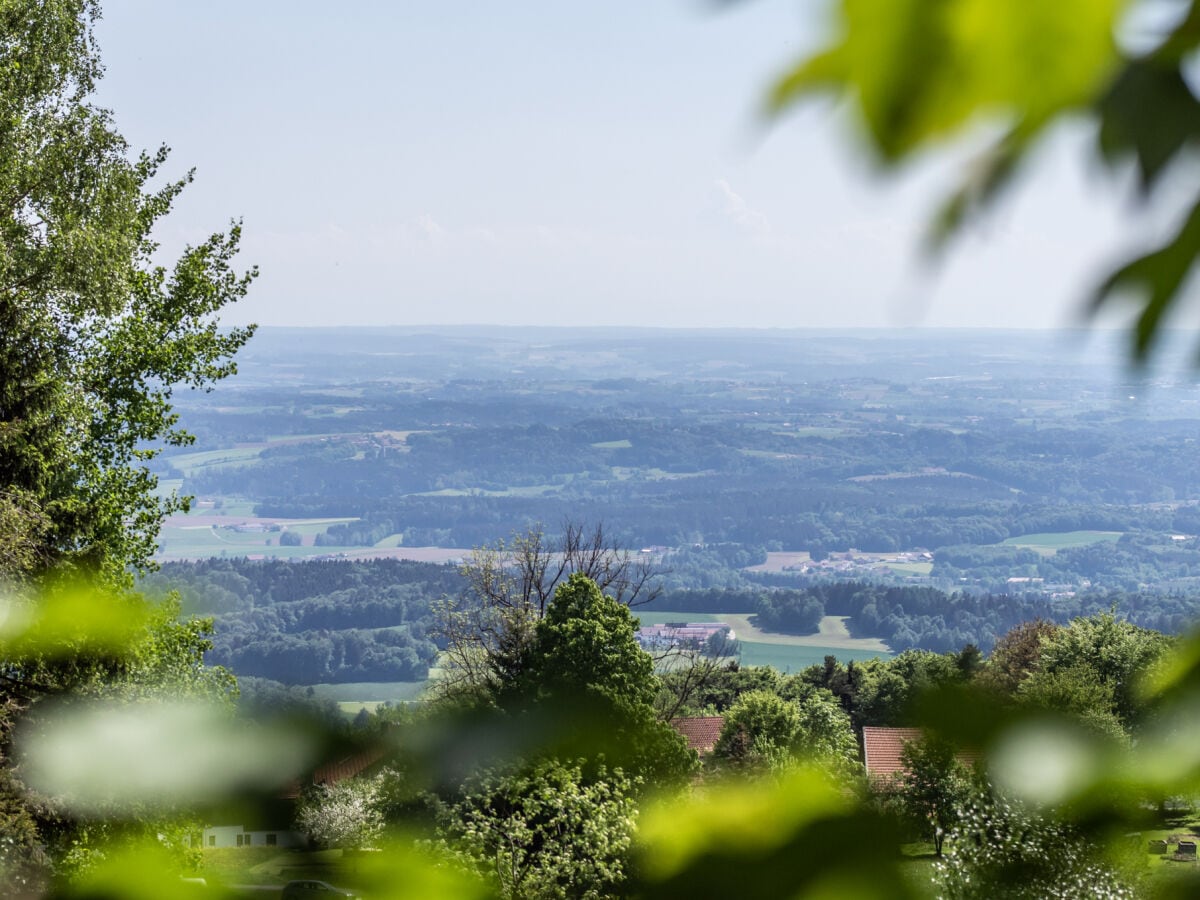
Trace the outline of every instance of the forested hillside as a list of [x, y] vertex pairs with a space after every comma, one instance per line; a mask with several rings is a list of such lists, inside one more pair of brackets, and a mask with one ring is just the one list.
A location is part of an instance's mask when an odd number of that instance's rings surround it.
[[[631, 547], [739, 544], [746, 548], [826, 553], [927, 551], [934, 554], [933, 584], [949, 590], [967, 582], [994, 592], [1011, 576], [1136, 590], [1161, 580], [1177, 590], [1192, 585], [1192, 540], [1200, 530], [1200, 450], [1193, 436], [1200, 409], [1194, 390], [1162, 381], [1122, 383], [1072, 358], [1047, 336], [906, 338], [885, 344], [849, 337], [717, 332], [703, 341], [679, 334], [547, 331], [542, 338], [448, 330], [431, 336], [399, 330], [390, 335], [332, 336], [321, 349], [287, 333], [266, 334], [247, 355], [246, 377], [217, 401], [190, 397], [183, 418], [201, 437], [197, 449], [163, 457], [161, 477], [198, 497], [202, 512], [243, 510], [271, 520], [328, 521], [303, 542], [329, 550], [406, 546], [473, 547], [540, 523], [588, 517]], [[993, 547], [1028, 536], [1083, 531], [1136, 535], [1117, 560], [1066, 547], [1054, 558]], [[577, 354], [584, 340], [603, 366]], [[307, 360], [304, 379], [293, 378], [299, 361]]]

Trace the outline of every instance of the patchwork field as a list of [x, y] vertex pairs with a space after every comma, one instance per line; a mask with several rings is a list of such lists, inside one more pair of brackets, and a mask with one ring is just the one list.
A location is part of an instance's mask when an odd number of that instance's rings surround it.
[[[333, 556], [356, 559], [393, 558], [439, 563], [460, 561], [472, 551], [466, 548], [419, 547], [401, 547], [398, 534], [386, 538], [374, 547], [315, 546], [314, 539], [331, 525], [355, 520], [350, 518], [289, 519], [256, 517], [251, 515], [231, 513], [227, 510], [201, 509], [191, 514], [171, 516], [160, 531], [157, 561], [188, 560], [227, 556], [255, 558], [308, 558]], [[301, 535], [300, 546], [280, 546], [280, 536], [284, 530]]]

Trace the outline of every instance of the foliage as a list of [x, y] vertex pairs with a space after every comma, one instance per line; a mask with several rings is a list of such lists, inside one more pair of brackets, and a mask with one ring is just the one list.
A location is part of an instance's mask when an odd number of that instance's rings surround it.
[[446, 851], [495, 885], [500, 898], [597, 898], [620, 895], [628, 876], [628, 857], [633, 838], [637, 811], [633, 801], [635, 785], [621, 771], [600, 769], [594, 778], [583, 776], [584, 761], [562, 762], [544, 760], [526, 768], [508, 772], [484, 771], [470, 778], [462, 787], [462, 796], [455, 803], [443, 805], [438, 815], [440, 842]]
[[149, 593], [177, 589], [186, 610], [213, 618], [216, 630], [209, 659], [245, 675], [298, 684], [333, 682], [423, 680], [439, 650], [426, 633], [432, 625], [431, 598], [457, 587], [460, 578], [453, 567], [396, 560], [315, 560], [293, 563], [276, 560], [213, 559], [188, 563], [171, 563], [140, 582]]
[[1127, 727], [1139, 720], [1145, 705], [1139, 693], [1138, 674], [1148, 672], [1171, 645], [1171, 639], [1161, 633], [1140, 627], [1119, 619], [1110, 611], [1096, 615], [1074, 619], [1067, 628], [1060, 629], [1042, 642], [1041, 670], [1052, 674], [1085, 664], [1095, 671], [1098, 682], [1112, 691], [1111, 712]]
[[769, 691], [751, 691], [742, 695], [725, 715], [720, 735], [713, 751], [713, 757], [747, 769], [776, 769], [788, 764], [795, 750], [796, 739], [800, 726], [800, 712], [796, 705]]
[[91, 0], [60, 2], [21, 1], [6, 5], [0, 23], [0, 193], [5, 199], [0, 219], [0, 490], [6, 495], [7, 513], [26, 517], [25, 536], [37, 535], [38, 557], [9, 559], [20, 573], [35, 572], [46, 563], [72, 562], [115, 583], [126, 583], [128, 567], [148, 567], [163, 516], [186, 505], [181, 497], [159, 498], [145, 462], [158, 452], [155, 445], [187, 443], [171, 404], [173, 388], [181, 384], [201, 389], [235, 370], [230, 357], [249, 337], [253, 329], [220, 330], [214, 314], [244, 295], [254, 274], [238, 275], [231, 266], [241, 232], [237, 225], [185, 250], [171, 270], [154, 264], [153, 225], [165, 215], [192, 175], [153, 189], [149, 186], [166, 160], [166, 148], [134, 158], [106, 112], [90, 101], [102, 69], [91, 31], [99, 6]]
[[384, 817], [379, 804], [380, 778], [353, 778], [330, 784], [325, 783], [313, 785], [304, 792], [297, 807], [295, 822], [297, 829], [319, 847], [327, 848], [356, 849], [373, 846], [382, 833], [384, 825]]
[[1058, 631], [1059, 626], [1044, 619], [1036, 618], [1016, 626], [999, 638], [979, 677], [981, 682], [992, 686], [1004, 693], [1013, 693], [1024, 680], [1040, 669], [1043, 642]]
[[655, 716], [654, 705], [660, 688], [650, 655], [641, 649], [634, 638], [635, 620], [627, 606], [603, 594], [596, 582], [577, 572], [558, 586], [512, 681], [501, 686], [496, 696], [501, 706], [563, 717], [581, 723], [580, 732], [568, 742], [580, 753], [617, 760], [632, 776], [653, 779], [660, 787], [678, 781], [695, 769], [695, 755], [687, 750], [683, 738]]
[[815, 688], [798, 701], [800, 717], [796, 738], [796, 744], [802, 757], [829, 764], [844, 777], [848, 778], [861, 773], [858, 744], [850, 718], [830, 692]]
[[923, 837], [933, 842], [937, 857], [942, 855], [944, 840], [950, 828], [958, 819], [961, 805], [969, 798], [972, 788], [967, 770], [957, 758], [955, 747], [948, 742], [933, 736], [925, 736], [922, 740], [906, 743], [900, 756], [905, 767], [896, 794], [912, 821], [918, 823]]
[[1093, 293], [1093, 309], [1115, 297], [1135, 299], [1139, 315], [1131, 334], [1133, 358], [1145, 362], [1200, 250], [1200, 203], [1189, 164], [1192, 143], [1200, 123], [1200, 103], [1188, 85], [1185, 64], [1200, 42], [1200, 5], [1183, 2], [1172, 16], [1142, 16], [1142, 23], [1153, 22], [1136, 43], [1115, 38], [1127, 7], [1152, 13], [1154, 3], [1111, 0], [1073, 0], [1051, 4], [996, 5], [979, 0], [889, 2], [885, 0], [842, 0], [837, 4], [839, 25], [827, 44], [801, 61], [773, 87], [770, 106], [778, 111], [813, 93], [830, 92], [849, 99], [865, 129], [861, 138], [885, 164], [896, 165], [950, 139], [965, 140], [984, 122], [991, 141], [960, 188], [944, 206], [934, 224], [933, 237], [939, 243], [987, 205], [1008, 185], [1041, 140], [1064, 120], [1084, 117], [1093, 124], [1096, 156], [1118, 174], [1134, 162], [1141, 199], [1174, 213], [1182, 189], [1188, 196], [1186, 212], [1167, 241], [1116, 269]]
[[1015, 695], [1019, 702], [1035, 709], [1052, 710], [1074, 716], [1089, 729], [1115, 740], [1124, 740], [1127, 736], [1121, 721], [1114, 712], [1115, 701], [1114, 686], [1103, 682], [1095, 668], [1087, 663], [1079, 662], [1069, 666], [1049, 670], [1043, 669], [1033, 673], [1019, 685]]
[[626, 606], [603, 594], [599, 585], [583, 574], [575, 573], [558, 587], [544, 617], [538, 622], [529, 653], [518, 683], [522, 689], [542, 697], [561, 696], [616, 705], [648, 706], [652, 704], [657, 692], [652, 659], [637, 643], [634, 637], [636, 621]]
[[853, 898], [860, 900], [903, 900], [919, 895], [902, 871], [897, 854], [879, 850], [899, 845], [898, 823], [861, 803], [824, 769], [797, 766], [775, 779], [727, 780], [706, 789], [655, 803], [643, 812], [639, 825], [636, 895], [674, 900], [700, 896], [735, 896], [749, 900], [773, 900], [780, 897]]
[[780, 631], [801, 634], [809, 634], [817, 631], [820, 621], [825, 614], [824, 606], [817, 597], [798, 591], [780, 591], [762, 595], [758, 601], [756, 623], [761, 628], [772, 631]]
[[1011, 900], [1054, 898], [1122, 900], [1136, 896], [1128, 882], [1105, 860], [1100, 848], [1079, 831], [1042, 814], [1000, 797], [977, 793], [958, 808], [956, 823], [946, 838], [947, 853], [936, 865], [935, 886], [938, 896], [947, 900], [970, 900], [999, 897]]
[[487, 693], [519, 679], [523, 656], [557, 589], [570, 577], [579, 576], [594, 582], [601, 591], [611, 591], [618, 603], [650, 602], [657, 591], [652, 567], [610, 542], [601, 524], [591, 528], [567, 521], [557, 542], [548, 539], [539, 525], [509, 541], [477, 548], [460, 571], [467, 585], [457, 596], [445, 599], [436, 608], [434, 633], [446, 648], [444, 689]]

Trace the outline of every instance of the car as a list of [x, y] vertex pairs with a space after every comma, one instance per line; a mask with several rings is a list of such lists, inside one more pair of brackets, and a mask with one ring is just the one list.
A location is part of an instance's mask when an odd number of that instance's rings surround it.
[[281, 893], [281, 900], [305, 900], [305, 898], [357, 898], [356, 894], [329, 884], [323, 881], [307, 879], [305, 880], [294, 880], [287, 883]]

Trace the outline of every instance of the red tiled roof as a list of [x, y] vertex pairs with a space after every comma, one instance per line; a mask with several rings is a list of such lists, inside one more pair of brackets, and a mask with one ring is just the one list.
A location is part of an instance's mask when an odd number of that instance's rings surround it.
[[921, 730], [917, 728], [908, 728], [863, 726], [864, 764], [869, 777], [890, 780], [904, 771], [901, 755], [905, 744], [921, 740]]
[[[906, 770], [901, 757], [905, 744], [919, 742], [922, 738], [921, 728], [911, 727], [893, 727], [863, 726], [864, 765], [869, 778], [890, 782]], [[975, 751], [963, 750], [956, 754], [957, 759], [963, 764], [969, 767], [980, 761], [980, 755]]]
[[709, 716], [705, 717], [687, 717], [672, 719], [670, 723], [674, 729], [685, 737], [689, 748], [701, 754], [710, 753], [718, 740], [724, 720], [722, 716]]
[[[367, 748], [357, 753], [319, 766], [311, 774], [305, 783], [316, 784], [336, 784], [341, 781], [358, 775], [382, 759], [385, 754], [383, 748], [375, 746]], [[303, 785], [297, 780], [286, 785], [279, 796], [285, 799], [299, 798]]]

